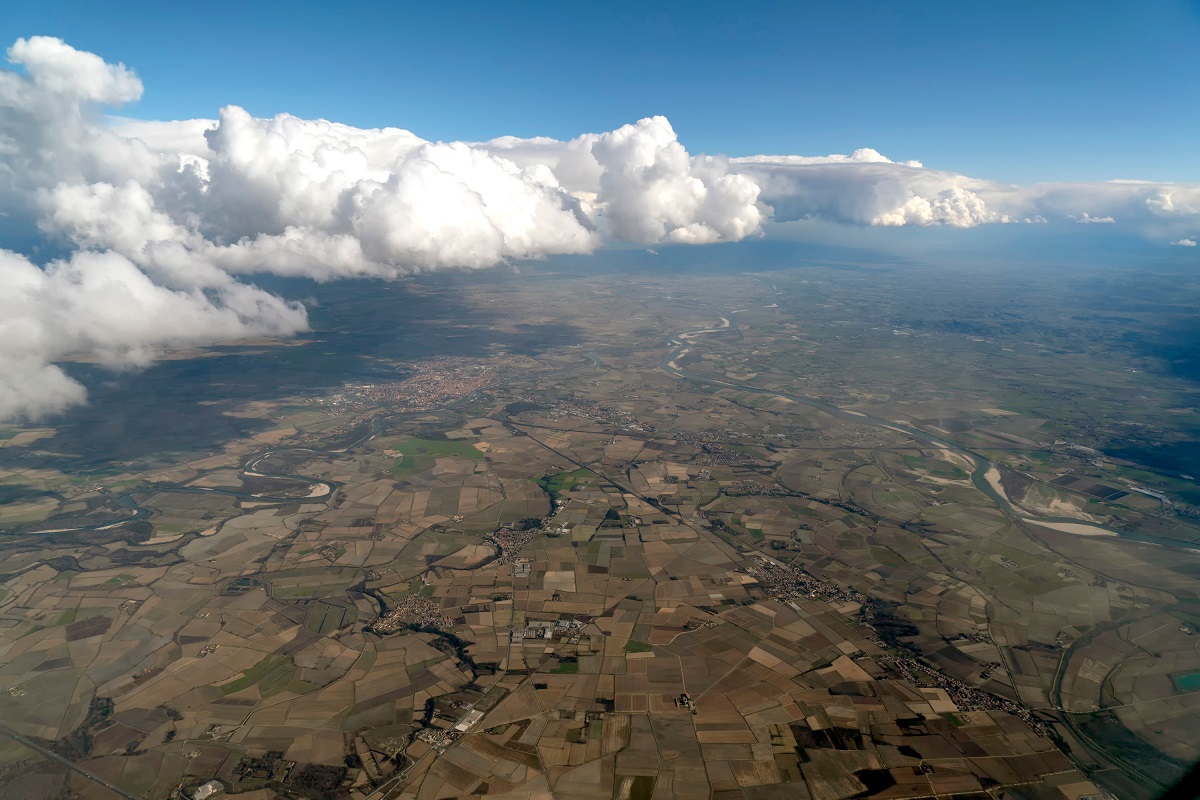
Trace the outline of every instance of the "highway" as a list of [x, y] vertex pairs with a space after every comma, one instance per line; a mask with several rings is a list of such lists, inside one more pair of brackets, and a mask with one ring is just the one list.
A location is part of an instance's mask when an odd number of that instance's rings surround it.
[[15, 740], [24, 746], [58, 762], [95, 783], [106, 788], [116, 795], [131, 800], [143, 800], [143, 798], [129, 792], [108, 780], [90, 771], [46, 748], [5, 725], [0, 722], [0, 733]]

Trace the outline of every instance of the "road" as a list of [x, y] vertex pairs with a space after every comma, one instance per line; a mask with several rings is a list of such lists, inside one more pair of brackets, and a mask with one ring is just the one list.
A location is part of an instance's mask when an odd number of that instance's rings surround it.
[[0, 722], [0, 733], [15, 740], [24, 746], [58, 762], [95, 783], [108, 789], [115, 794], [128, 800], [143, 800], [143, 798], [129, 792], [117, 785], [46, 748], [5, 725]]
[[[984, 456], [944, 437], [909, 425], [882, 419], [856, 411], [849, 410], [815, 399], [778, 390], [752, 386], [695, 374], [673, 363], [688, 349], [695, 347], [694, 337], [700, 334], [724, 333], [737, 328], [733, 326], [684, 332], [669, 340], [674, 349], [661, 360], [660, 368], [669, 374], [697, 383], [733, 389], [746, 392], [784, 398], [798, 404], [817, 409], [837, 418], [864, 425], [882, 428], [909, 436], [921, 442], [949, 450], [970, 459], [975, 466], [969, 477], [975, 488], [991, 500], [1012, 523], [1025, 531], [1027, 522], [1070, 523], [1111, 533], [1075, 518], [1039, 515], [1035, 518], [1030, 512], [1015, 508], [1004, 494], [996, 489], [988, 478], [988, 473], [996, 467]], [[1133, 531], [1119, 531], [1120, 537], [1178, 550], [1195, 551], [1196, 547], [1194, 543], [1146, 535]]]
[[[988, 472], [995, 468], [991, 461], [977, 453], [938, 435], [907, 425], [844, 409], [822, 401], [777, 390], [751, 386], [695, 374], [674, 364], [685, 351], [695, 346], [695, 335], [726, 332], [723, 328], [718, 330], [693, 331], [676, 335], [671, 341], [672, 351], [660, 362], [660, 368], [668, 373], [693, 382], [783, 398], [814, 408], [841, 419], [908, 435], [919, 441], [953, 451], [971, 460], [976, 466], [969, 477], [975, 488], [989, 498], [1010, 521], [1020, 529], [1028, 531], [1026, 523], [1039, 521], [1058, 522], [1080, 522], [1072, 519], [1055, 517], [1033, 517], [1026, 512], [1014, 508], [1005, 495], [988, 480]], [[1062, 710], [1061, 684], [1067, 660], [1073, 651], [1069, 649], [1060, 662], [1051, 693], [1052, 702], [1060, 712], [1060, 719], [1098, 759], [1133, 780], [1143, 780], [1161, 789], [1163, 785], [1118, 756], [1096, 745], [1076, 723], [1071, 714]], [[1149, 542], [1172, 549], [1194, 550], [1194, 544], [1122, 531], [1120, 537]], [[1102, 780], [1103, 776], [1092, 770], [1085, 770], [1091, 777]], [[1115, 624], [1097, 627], [1092, 635]], [[1082, 761], [1076, 757], [1076, 761], [1082, 767]]]

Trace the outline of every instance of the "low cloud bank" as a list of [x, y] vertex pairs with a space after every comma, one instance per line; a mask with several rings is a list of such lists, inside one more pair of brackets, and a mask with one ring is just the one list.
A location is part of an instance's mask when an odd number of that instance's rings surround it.
[[1171, 236], [1200, 229], [1200, 186], [1120, 180], [1088, 183], [1044, 183], [1024, 186], [995, 182], [927, 168], [917, 162], [896, 163], [872, 150], [860, 150], [849, 156], [804, 157], [788, 156], [758, 156], [730, 160], [730, 168], [759, 184], [761, 201], [771, 206], [776, 222], [812, 219], [867, 226], [943, 225], [962, 229], [992, 223], [1115, 223], [1164, 243]]
[[[325, 280], [357, 276], [392, 277], [433, 268], [486, 268], [509, 259], [590, 252], [612, 238], [641, 243], [734, 241], [759, 232], [763, 217], [756, 184], [717, 161], [689, 156], [666, 119], [659, 117], [544, 148], [543, 158], [510, 158], [503, 143], [430, 142], [397, 128], [368, 130], [287, 115], [257, 120], [236, 105], [221, 109], [219, 119], [171, 122], [109, 121], [102, 112], [140, 99], [143, 84], [131, 70], [46, 36], [19, 40], [7, 51], [12, 70], [0, 72], [0, 209], [0, 247], [37, 230], [46, 242], [75, 251], [70, 257], [39, 265], [10, 250], [0, 250], [0, 420], [39, 417], [84, 401], [85, 391], [54, 362], [83, 355], [115, 368], [147, 365], [163, 347], [296, 333], [307, 326], [304, 309], [250, 285], [246, 277], [263, 272]], [[543, 140], [512, 146], [533, 154]]]
[[0, 274], [4, 282], [0, 297], [0, 413], [7, 417], [33, 416], [58, 411], [84, 400], [84, 389], [52, 362], [70, 355], [84, 353], [112, 368], [141, 367], [151, 363], [160, 348], [260, 336], [290, 335], [307, 327], [303, 308], [230, 278], [218, 285], [173, 289], [155, 282], [133, 262], [118, 253], [85, 251], [40, 268], [18, 254], [0, 250]]
[[1130, 182], [1012, 186], [897, 162], [867, 148], [849, 155], [728, 158], [689, 154], [665, 117], [650, 117], [605, 133], [586, 133], [572, 140], [499, 138], [486, 142], [431, 142], [400, 128], [366, 129], [287, 115], [258, 120], [236, 105], [222, 108], [217, 119], [151, 122], [103, 116], [141, 97], [144, 86], [133, 71], [46, 36], [17, 40], [7, 52], [14, 69], [0, 72], [0, 247], [36, 235], [74, 254], [43, 265], [0, 249], [0, 419], [37, 417], [84, 401], [84, 390], [54, 363], [81, 353], [114, 367], [145, 366], [162, 347], [295, 333], [306, 328], [305, 310], [247, 282], [257, 272], [325, 280], [360, 276], [387, 278], [439, 268], [485, 268], [511, 259], [591, 252], [608, 241], [692, 244], [736, 241], [760, 234], [764, 220], [816, 219], [852, 225], [969, 227], [989, 223], [1058, 222], [1123, 224], [1172, 244], [1190, 246], [1200, 228], [1200, 186]]

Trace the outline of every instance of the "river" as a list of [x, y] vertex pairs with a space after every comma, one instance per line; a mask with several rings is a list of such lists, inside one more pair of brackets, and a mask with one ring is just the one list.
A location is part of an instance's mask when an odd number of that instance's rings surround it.
[[974, 466], [970, 476], [973, 487], [988, 497], [1013, 524], [1030, 523], [1078, 535], [1113, 536], [1174, 549], [1193, 551], [1200, 549], [1193, 543], [1125, 531], [1116, 531], [1083, 522], [1075, 518], [1034, 515], [1012, 505], [999, 482], [999, 471], [989, 459], [940, 435], [908, 425], [875, 417], [865, 413], [846, 409], [810, 397], [697, 375], [678, 365], [677, 361], [696, 345], [698, 336], [734, 332], [738, 327], [723, 316], [721, 327], [681, 332], [669, 340], [673, 348], [661, 361], [660, 366], [666, 372], [693, 382], [778, 397], [816, 409], [835, 417], [904, 434], [924, 443], [946, 449], [970, 459]]
[[107, 530], [148, 516], [149, 512], [136, 501], [134, 494], [150, 492], [163, 492], [220, 494], [243, 500], [270, 503], [320, 501], [330, 498], [335, 488], [335, 484], [303, 475], [261, 472], [257, 471], [257, 465], [264, 460], [278, 454], [289, 452], [304, 452], [319, 455], [340, 455], [367, 442], [381, 431], [382, 414], [371, 418], [370, 432], [343, 448], [336, 450], [323, 450], [306, 447], [281, 447], [257, 454], [242, 467], [239, 474], [249, 477], [287, 480], [310, 485], [309, 495], [294, 496], [290, 495], [280, 496], [211, 487], [195, 487], [175, 485], [165, 485], [136, 489], [115, 498], [117, 504], [132, 511], [130, 516], [118, 520], [83, 526], [30, 531], [24, 536], [37, 536], [61, 533]]

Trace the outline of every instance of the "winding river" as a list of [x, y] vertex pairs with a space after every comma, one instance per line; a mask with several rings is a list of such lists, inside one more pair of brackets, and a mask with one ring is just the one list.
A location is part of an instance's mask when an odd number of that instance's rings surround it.
[[321, 501], [331, 497], [336, 484], [302, 475], [266, 472], [262, 472], [257, 469], [259, 463], [273, 456], [288, 452], [302, 452], [317, 455], [340, 455], [362, 445], [381, 432], [382, 414], [372, 418], [369, 433], [339, 450], [324, 450], [306, 447], [280, 447], [257, 454], [240, 469], [239, 475], [247, 477], [286, 480], [310, 485], [310, 490], [308, 495], [275, 495], [245, 492], [227, 488], [168, 485], [137, 489], [113, 498], [117, 504], [132, 511], [130, 515], [119, 520], [90, 525], [29, 531], [22, 536], [38, 536], [50, 534], [108, 530], [148, 516], [149, 512], [136, 501], [134, 494], [167, 492], [199, 494], [220, 494], [252, 502], [275, 503]]
[[[722, 316], [719, 327], [682, 331], [669, 340], [672, 349], [661, 361], [660, 368], [669, 374], [693, 382], [757, 394], [780, 397], [854, 423], [886, 429], [963, 456], [975, 465], [970, 475], [971, 484], [992, 501], [1011, 522], [1018, 525], [1034, 524], [1049, 529], [1081, 535], [1118, 537], [1169, 548], [1195, 552], [1199, 549], [1194, 543], [1126, 531], [1116, 531], [1069, 517], [1035, 515], [1012, 504], [1000, 486], [999, 471], [993, 462], [982, 455], [940, 435], [909, 425], [879, 418], [865, 413], [846, 409], [806, 396], [699, 375], [679, 366], [678, 361], [694, 347], [697, 337], [732, 332], [738, 329], [730, 317]], [[369, 433], [337, 451], [303, 447], [282, 447], [259, 453], [244, 465], [239, 474], [247, 477], [286, 480], [310, 485], [310, 493], [305, 496], [284, 495], [280, 496], [211, 487], [166, 486], [154, 487], [155, 492], [209, 493], [221, 494], [242, 500], [269, 503], [323, 500], [331, 496], [335, 488], [333, 483], [301, 475], [257, 471], [258, 464], [273, 456], [288, 452], [304, 452], [316, 455], [340, 455], [362, 445], [380, 432], [383, 414], [371, 418]], [[121, 520], [76, 527], [29, 531], [26, 536], [108, 529], [148, 516], [149, 512], [138, 504], [132, 495], [148, 491], [141, 489], [118, 496], [115, 503], [134, 512]], [[596, 357], [585, 353], [590, 362], [599, 363]]]
[[921, 442], [951, 451], [968, 459], [975, 465], [969, 476], [973, 486], [991, 500], [1011, 522], [1018, 525], [1029, 524], [1079, 535], [1118, 537], [1174, 549], [1194, 551], [1200, 548], [1188, 542], [1140, 534], [1135, 532], [1113, 530], [1068, 517], [1042, 516], [1014, 507], [1000, 487], [999, 471], [993, 462], [980, 454], [941, 436], [912, 426], [875, 417], [861, 412], [849, 410], [805, 396], [698, 375], [678, 365], [678, 360], [695, 346], [695, 337], [736, 331], [736, 325], [723, 316], [721, 327], [681, 332], [669, 341], [673, 348], [661, 361], [660, 368], [673, 375], [693, 382], [782, 398], [818, 410], [835, 417], [859, 424], [882, 428], [909, 436]]

